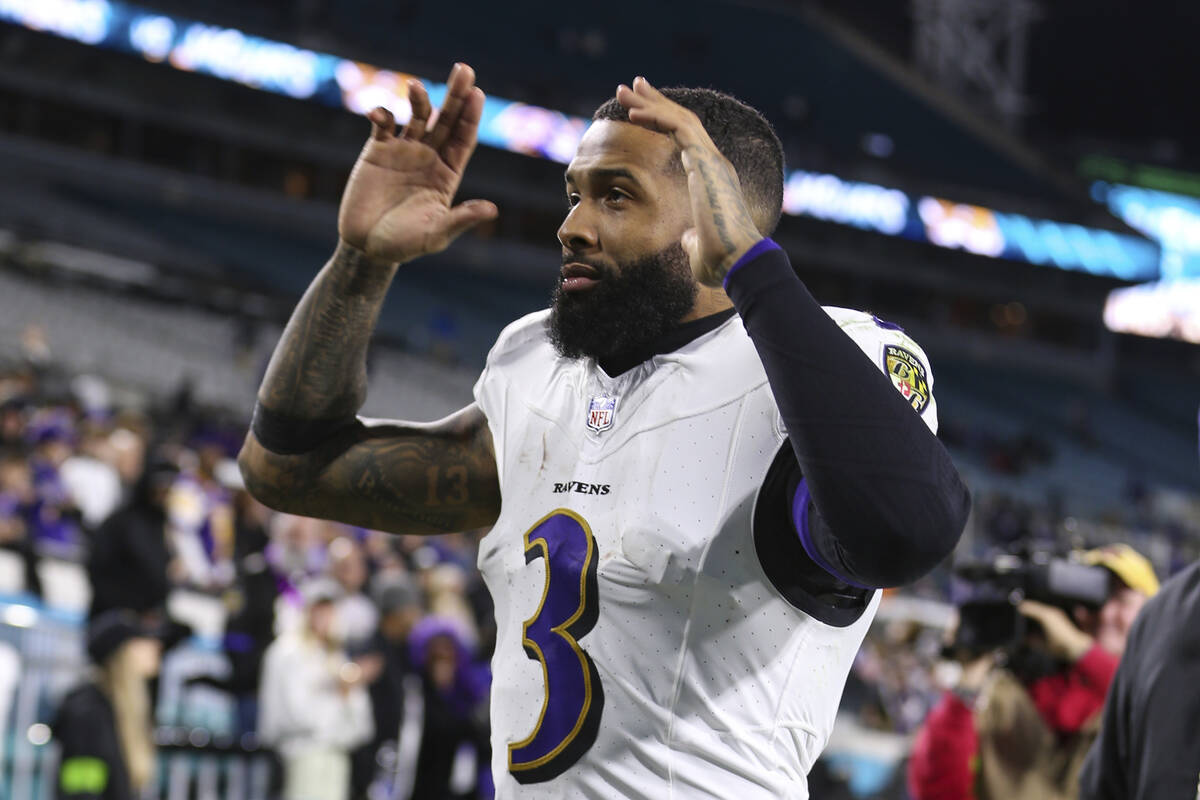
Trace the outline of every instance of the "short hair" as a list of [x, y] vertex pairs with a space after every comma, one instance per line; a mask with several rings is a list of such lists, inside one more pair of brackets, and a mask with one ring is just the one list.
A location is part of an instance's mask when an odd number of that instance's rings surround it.
[[[782, 145], [771, 124], [760, 112], [729, 94], [705, 88], [671, 87], [659, 90], [669, 99], [695, 113], [718, 149], [734, 166], [751, 211], [763, 234], [768, 235], [773, 232], [779, 221], [782, 209], [784, 166]], [[593, 114], [592, 120], [629, 122], [628, 111], [614, 97], [602, 104]]]

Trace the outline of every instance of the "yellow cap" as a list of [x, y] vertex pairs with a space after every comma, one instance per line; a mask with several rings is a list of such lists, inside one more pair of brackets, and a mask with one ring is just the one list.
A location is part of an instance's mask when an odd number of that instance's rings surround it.
[[1083, 563], [1102, 566], [1110, 570], [1129, 587], [1150, 597], [1154, 596], [1159, 588], [1159, 581], [1149, 560], [1125, 543], [1119, 543], [1087, 551], [1082, 556]]

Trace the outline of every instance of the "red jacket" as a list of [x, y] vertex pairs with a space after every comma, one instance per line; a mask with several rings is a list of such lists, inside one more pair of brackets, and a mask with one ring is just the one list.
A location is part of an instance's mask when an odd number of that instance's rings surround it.
[[[971, 709], [954, 693], [946, 692], [927, 717], [915, 740], [908, 767], [908, 788], [913, 800], [975, 800], [975, 778], [977, 771], [978, 738]], [[1120, 659], [1095, 645], [1067, 671], [1039, 679], [1027, 688], [1045, 723], [1055, 732], [1070, 733], [1079, 730], [1087, 720], [1103, 708], [1107, 691]]]

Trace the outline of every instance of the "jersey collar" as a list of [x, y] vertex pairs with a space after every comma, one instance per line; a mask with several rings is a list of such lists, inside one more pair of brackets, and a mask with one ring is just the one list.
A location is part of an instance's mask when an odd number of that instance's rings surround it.
[[620, 354], [596, 362], [608, 377], [616, 377], [657, 355], [673, 352], [718, 327], [733, 316], [737, 312], [733, 307], [701, 318], [680, 324], [647, 347], [627, 354]]

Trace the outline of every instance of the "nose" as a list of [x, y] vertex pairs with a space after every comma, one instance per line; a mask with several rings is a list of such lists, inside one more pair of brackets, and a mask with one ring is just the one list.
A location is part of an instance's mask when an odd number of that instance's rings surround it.
[[570, 209], [558, 230], [557, 237], [564, 249], [576, 253], [588, 252], [596, 248], [598, 241], [598, 235], [594, 224], [585, 208], [587, 202], [579, 202]]

